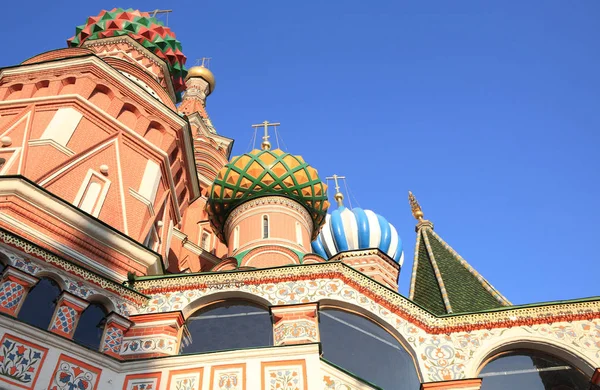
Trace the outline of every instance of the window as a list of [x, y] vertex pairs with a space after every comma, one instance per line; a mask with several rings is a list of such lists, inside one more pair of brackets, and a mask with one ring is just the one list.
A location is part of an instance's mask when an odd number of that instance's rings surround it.
[[233, 247], [233, 249], [234, 251], [238, 249], [239, 245], [239, 226], [236, 226], [234, 230]]
[[29, 324], [42, 329], [48, 329], [51, 320], [54, 314], [57, 300], [61, 293], [61, 290], [57, 282], [49, 278], [41, 278], [37, 284], [29, 291], [21, 308], [17, 318]]
[[103, 305], [96, 303], [92, 303], [81, 313], [73, 338], [73, 340], [92, 349], [97, 350], [100, 348], [105, 324], [105, 319], [107, 312]]
[[272, 324], [269, 311], [265, 308], [246, 301], [238, 300], [228, 300], [210, 306], [195, 313], [187, 319], [186, 324], [189, 334], [186, 340], [182, 343], [181, 354], [185, 354], [234, 349], [258, 347], [263, 346], [272, 346]]
[[209, 251], [210, 249], [210, 236], [208, 232], [204, 231], [202, 233], [201, 241], [200, 245], [203, 250]]
[[263, 218], [263, 239], [268, 238], [269, 238], [269, 220], [267, 215], [264, 215]]
[[576, 390], [589, 388], [589, 378], [566, 362], [556, 357], [541, 352], [521, 350], [499, 355], [485, 365], [479, 375], [483, 380], [481, 390], [525, 389], [540, 390]]
[[299, 222], [296, 222], [296, 240], [299, 245], [303, 245], [302, 235], [302, 231], [301, 226]]
[[420, 388], [420, 383], [413, 360], [397, 339], [377, 324], [362, 316], [342, 310], [325, 308], [320, 310], [320, 332], [324, 358], [329, 361], [386, 390], [411, 390]]

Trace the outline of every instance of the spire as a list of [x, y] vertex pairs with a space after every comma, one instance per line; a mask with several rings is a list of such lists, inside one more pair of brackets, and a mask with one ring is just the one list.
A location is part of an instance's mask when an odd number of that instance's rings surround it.
[[416, 227], [417, 236], [409, 297], [413, 301], [437, 315], [456, 313], [474, 312], [512, 305], [509, 301], [503, 296], [482, 276], [471, 266], [433, 230], [433, 224], [425, 219], [420, 206], [413, 194], [409, 191], [409, 200], [413, 216], [419, 221]]
[[340, 188], [339, 184], [338, 179], [344, 179], [345, 181], [345, 176], [339, 176], [335, 174], [334, 175], [330, 177], [326, 177], [326, 180], [334, 180], [336, 193], [335, 192], [334, 198], [336, 201], [338, 205], [338, 207], [342, 207], [343, 205], [343, 201], [344, 197], [342, 193], [340, 192]]
[[408, 195], [409, 203], [411, 207], [412, 215], [418, 222], [415, 228], [415, 231], [419, 231], [422, 227], [426, 226], [432, 229], [434, 224], [424, 218], [424, 214], [419, 203], [411, 191], [409, 191]]

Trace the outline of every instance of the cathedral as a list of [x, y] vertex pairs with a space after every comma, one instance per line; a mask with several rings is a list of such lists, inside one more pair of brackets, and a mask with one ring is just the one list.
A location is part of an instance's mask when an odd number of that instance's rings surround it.
[[215, 127], [208, 114], [207, 98], [216, 90], [215, 76], [206, 66], [185, 67], [186, 58], [173, 31], [147, 12], [116, 8], [85, 19], [64, 47], [0, 68], [0, 388], [63, 390], [456, 390], [600, 390], [600, 297], [515, 306], [472, 267], [485, 259], [464, 260], [443, 238], [443, 231], [452, 226], [435, 226], [411, 192], [405, 205], [413, 212], [416, 236], [403, 238], [416, 241], [412, 264], [409, 297], [398, 294], [398, 281], [406, 253], [396, 229], [382, 214], [345, 204], [338, 177], [332, 173], [334, 199], [328, 199], [327, 178], [300, 156], [303, 151], [272, 148], [269, 132], [278, 124], [266, 121], [254, 126], [262, 138], [260, 148], [238, 156], [231, 155], [233, 140]]

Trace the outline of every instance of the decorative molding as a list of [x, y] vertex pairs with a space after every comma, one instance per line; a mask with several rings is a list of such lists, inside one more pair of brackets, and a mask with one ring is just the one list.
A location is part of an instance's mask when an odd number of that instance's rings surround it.
[[69, 157], [75, 156], [75, 152], [65, 146], [61, 145], [52, 139], [35, 139], [37, 140], [32, 140], [28, 141], [28, 145], [31, 147], [40, 146], [50, 146]]
[[[140, 293], [129, 289], [119, 284], [87, 270], [75, 264], [63, 259], [4, 230], [0, 228], [0, 242], [4, 243], [25, 253], [36, 257], [43, 261], [66, 271], [102, 288], [112, 292], [132, 302], [137, 306], [147, 302], [148, 298]], [[14, 266], [30, 273], [37, 273], [43, 269], [35, 264], [31, 264], [30, 260], [23, 258], [15, 261]]]

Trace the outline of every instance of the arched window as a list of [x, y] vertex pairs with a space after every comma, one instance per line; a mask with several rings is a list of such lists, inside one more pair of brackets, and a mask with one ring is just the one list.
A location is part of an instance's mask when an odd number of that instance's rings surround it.
[[57, 282], [47, 277], [43, 277], [38, 282], [28, 293], [22, 306], [18, 314], [17, 318], [33, 326], [44, 329], [48, 329], [51, 320], [54, 314], [57, 300], [61, 293], [61, 290]]
[[233, 250], [235, 251], [239, 246], [239, 226], [236, 226], [234, 230], [233, 245]]
[[301, 226], [299, 222], [296, 222], [296, 240], [299, 245], [301, 245], [303, 244], [302, 235], [302, 231]]
[[264, 215], [263, 218], [263, 232], [262, 236], [264, 238], [262, 239], [269, 238], [269, 220], [267, 215]]
[[95, 350], [99, 349], [102, 339], [105, 323], [105, 319], [107, 312], [104, 306], [98, 303], [91, 303], [82, 313], [79, 319], [73, 338], [77, 342]]
[[213, 351], [269, 346], [273, 346], [272, 333], [272, 323], [269, 311], [265, 308], [243, 300], [227, 300], [209, 306], [195, 313], [187, 319], [186, 324], [189, 334], [186, 340], [182, 343], [181, 354], [197, 353]]
[[485, 365], [478, 376], [483, 378], [481, 390], [529, 389], [536, 390], [571, 390], [588, 389], [590, 381], [588, 377], [565, 361], [554, 356], [537, 351], [517, 350], [497, 356]]
[[319, 328], [324, 358], [359, 377], [387, 390], [411, 390], [420, 388], [420, 383], [413, 360], [397, 339], [376, 323], [360, 315], [337, 309], [325, 308], [320, 310], [320, 323]]

